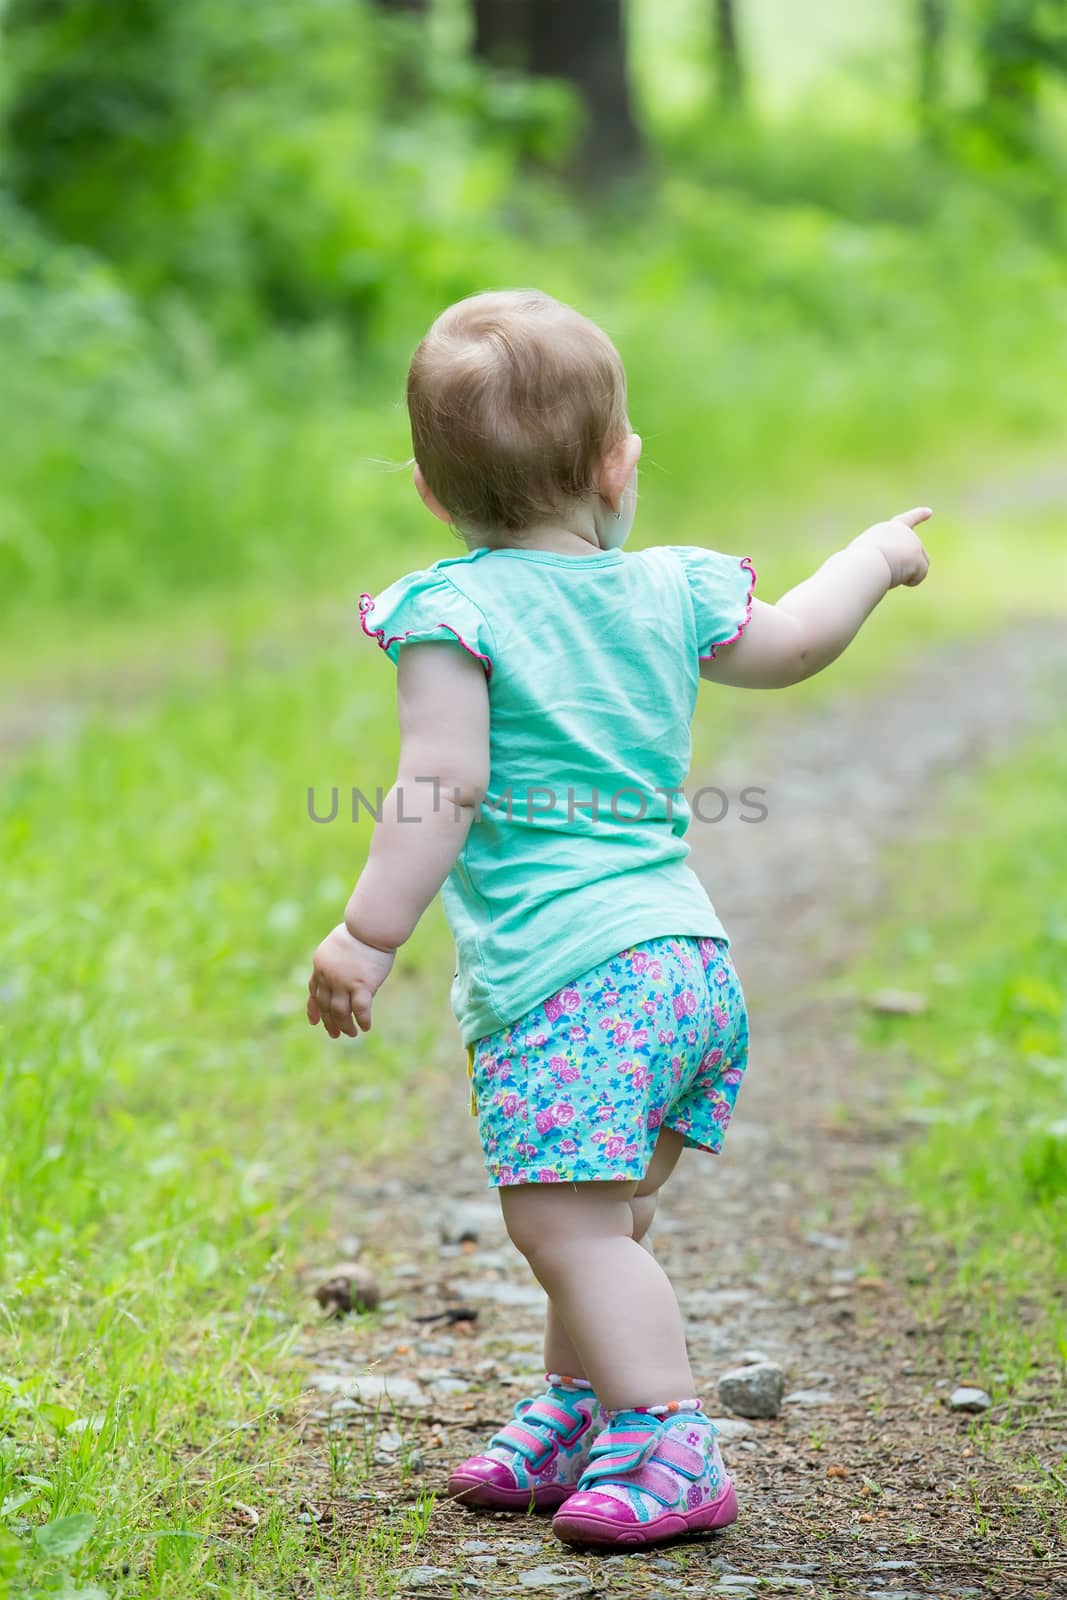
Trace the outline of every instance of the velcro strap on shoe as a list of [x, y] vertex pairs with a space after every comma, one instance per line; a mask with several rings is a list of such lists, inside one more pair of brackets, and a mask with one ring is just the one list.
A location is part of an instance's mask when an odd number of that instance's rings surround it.
[[673, 1505], [678, 1497], [678, 1478], [669, 1470], [653, 1461], [643, 1465], [636, 1471], [628, 1475], [626, 1481], [627, 1488], [641, 1490], [649, 1494], [664, 1505]]
[[700, 1451], [672, 1438], [660, 1439], [651, 1459], [665, 1464], [689, 1478], [695, 1479], [702, 1473], [706, 1465], [704, 1455]]
[[569, 1411], [547, 1397], [536, 1398], [523, 1414], [523, 1421], [529, 1424], [538, 1424], [547, 1428], [566, 1445], [573, 1444], [586, 1428], [589, 1421], [587, 1414], [579, 1410]]
[[582, 1485], [628, 1472], [642, 1465], [651, 1458], [659, 1441], [659, 1428], [612, 1430], [609, 1426], [598, 1438], [591, 1451], [589, 1463], [582, 1477]]
[[509, 1423], [490, 1439], [490, 1446], [503, 1446], [517, 1451], [531, 1464], [544, 1461], [552, 1455], [556, 1448], [554, 1442], [547, 1440], [543, 1436], [525, 1427], [523, 1421], [516, 1420]]

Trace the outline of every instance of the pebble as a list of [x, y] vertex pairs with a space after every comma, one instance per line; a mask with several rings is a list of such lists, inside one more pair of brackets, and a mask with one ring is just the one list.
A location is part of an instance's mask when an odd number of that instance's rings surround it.
[[569, 1595], [580, 1596], [592, 1593], [592, 1585], [589, 1580], [564, 1568], [548, 1565], [541, 1565], [522, 1572], [518, 1574], [520, 1584], [528, 1588], [548, 1588], [561, 1593], [565, 1592]]
[[481, 1540], [470, 1540], [462, 1543], [459, 1547], [461, 1553], [472, 1554], [481, 1554], [493, 1552], [494, 1547], [491, 1543]]
[[987, 1392], [978, 1388], [966, 1386], [960, 1386], [953, 1391], [949, 1398], [949, 1406], [953, 1411], [967, 1413], [980, 1413], [989, 1409], [993, 1402]]
[[469, 1241], [477, 1241], [485, 1234], [498, 1234], [503, 1231], [502, 1214], [499, 1205], [473, 1201], [456, 1205], [442, 1215], [439, 1224], [439, 1236], [444, 1245], [457, 1245]]
[[737, 1440], [751, 1434], [753, 1430], [747, 1422], [734, 1417], [721, 1417], [717, 1416], [709, 1419], [713, 1424], [720, 1437], [725, 1440]]
[[828, 1391], [812, 1389], [806, 1390], [802, 1389], [786, 1394], [782, 1403], [808, 1407], [835, 1404], [836, 1400], [834, 1395]]
[[424, 1406], [430, 1404], [430, 1398], [420, 1386], [411, 1379], [399, 1376], [381, 1376], [368, 1374], [355, 1376], [332, 1373], [316, 1373], [309, 1377], [307, 1386], [320, 1392], [341, 1395], [366, 1406], [382, 1401], [392, 1400], [414, 1406]]
[[443, 1376], [433, 1379], [428, 1386], [436, 1393], [445, 1395], [467, 1393], [471, 1387], [469, 1383], [461, 1379], [448, 1376]]
[[429, 1566], [420, 1566], [402, 1571], [399, 1575], [401, 1587], [412, 1588], [428, 1587], [442, 1578], [450, 1578], [452, 1574], [451, 1569]]
[[757, 1349], [750, 1349], [741, 1352], [737, 1364], [741, 1366], [758, 1365], [767, 1363], [772, 1360], [771, 1356], [765, 1352]]
[[544, 1301], [544, 1291], [536, 1284], [530, 1285], [510, 1282], [505, 1280], [464, 1280], [462, 1286], [464, 1299], [489, 1300], [501, 1305], [520, 1306], [541, 1306]]
[[785, 1387], [785, 1377], [781, 1367], [770, 1361], [737, 1368], [723, 1375], [719, 1380], [718, 1388], [720, 1401], [726, 1409], [740, 1416], [754, 1418], [773, 1418], [779, 1414]]

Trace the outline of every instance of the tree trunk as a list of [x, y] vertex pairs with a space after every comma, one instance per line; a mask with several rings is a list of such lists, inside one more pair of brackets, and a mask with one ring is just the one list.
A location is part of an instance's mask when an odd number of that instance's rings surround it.
[[734, 108], [740, 107], [744, 101], [745, 77], [738, 30], [736, 0], [714, 0], [714, 19], [717, 74], [720, 99], [724, 104]]
[[474, 0], [474, 16], [473, 53], [476, 58], [488, 64], [525, 72], [529, 62], [530, 14], [534, 0]]
[[918, 109], [920, 122], [928, 133], [934, 129], [942, 106], [943, 90], [944, 44], [947, 25], [947, 0], [917, 0], [918, 66]]
[[581, 174], [590, 180], [614, 176], [639, 164], [642, 151], [641, 138], [633, 112], [627, 73], [622, 0], [533, 0], [530, 16], [529, 43], [529, 70], [534, 74], [568, 79], [580, 92], [589, 119], [578, 163]]

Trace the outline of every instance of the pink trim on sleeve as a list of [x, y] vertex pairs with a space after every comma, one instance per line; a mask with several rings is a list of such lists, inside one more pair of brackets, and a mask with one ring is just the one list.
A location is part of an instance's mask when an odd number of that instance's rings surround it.
[[[361, 627], [367, 636], [375, 639], [382, 650], [387, 652], [392, 645], [410, 638], [417, 629], [385, 639], [385, 628], [375, 629], [368, 627], [366, 617], [376, 604], [373, 597], [365, 593], [360, 596], [359, 606]], [[451, 624], [439, 622], [433, 625], [451, 632], [464, 649], [483, 664], [488, 682], [492, 672], [492, 663], [491, 658], [479, 652], [469, 644]]]
[[726, 639], [722, 640], [711, 646], [710, 654], [698, 656], [698, 660], [703, 661], [714, 660], [719, 649], [736, 641], [741, 635], [751, 619], [755, 586], [757, 579], [757, 575], [750, 558], [746, 557], [740, 561], [740, 566], [750, 574], [745, 613], [735, 632]]

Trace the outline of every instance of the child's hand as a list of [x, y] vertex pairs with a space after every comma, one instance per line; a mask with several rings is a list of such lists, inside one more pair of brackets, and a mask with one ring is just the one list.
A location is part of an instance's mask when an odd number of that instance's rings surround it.
[[357, 1037], [357, 1026], [365, 1032], [371, 1029], [371, 1001], [392, 968], [396, 952], [378, 949], [355, 938], [342, 922], [324, 939], [315, 952], [312, 975], [309, 981], [308, 1020], [313, 1026], [320, 1022], [331, 1037], [336, 1039], [341, 1033]]
[[872, 545], [880, 551], [889, 566], [891, 588], [901, 585], [916, 586], [926, 577], [929, 565], [929, 557], [922, 542], [914, 531], [915, 527], [926, 521], [932, 514], [931, 508], [919, 507], [901, 514], [891, 520], [873, 525], [852, 541], [852, 545]]

